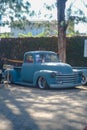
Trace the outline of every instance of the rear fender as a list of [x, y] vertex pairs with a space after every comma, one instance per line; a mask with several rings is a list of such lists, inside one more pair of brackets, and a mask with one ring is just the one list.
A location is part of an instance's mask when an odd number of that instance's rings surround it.
[[11, 76], [13, 84], [16, 80], [17, 78], [17, 76], [16, 71], [13, 69], [6, 69], [4, 72], [4, 76], [7, 81], [7, 76], [9, 78]]

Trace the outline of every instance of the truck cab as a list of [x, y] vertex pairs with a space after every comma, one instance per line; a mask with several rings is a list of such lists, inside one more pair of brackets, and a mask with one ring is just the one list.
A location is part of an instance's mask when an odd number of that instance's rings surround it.
[[5, 71], [5, 76], [8, 77], [9, 75], [9, 79], [11, 83], [19, 84], [23, 85], [39, 87], [40, 89], [55, 88], [69, 88], [77, 86], [82, 84], [82, 72], [75, 69], [74, 71], [71, 65], [64, 63], [60, 62], [60, 61], [57, 54], [55, 52], [49, 51], [31, 51], [29, 52], [25, 52], [24, 57], [24, 61], [21, 67], [14, 67], [10, 69]]

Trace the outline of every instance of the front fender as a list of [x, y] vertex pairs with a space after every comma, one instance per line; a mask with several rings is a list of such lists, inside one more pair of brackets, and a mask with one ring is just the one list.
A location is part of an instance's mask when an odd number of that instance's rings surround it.
[[35, 72], [33, 80], [34, 87], [35, 86], [37, 85], [38, 78], [40, 77], [44, 77], [46, 80], [49, 86], [49, 82], [51, 78], [51, 73], [54, 71], [46, 70], [42, 70]]
[[77, 72], [81, 71], [87, 78], [87, 67], [74, 67], [73, 70], [75, 71], [79, 71]]

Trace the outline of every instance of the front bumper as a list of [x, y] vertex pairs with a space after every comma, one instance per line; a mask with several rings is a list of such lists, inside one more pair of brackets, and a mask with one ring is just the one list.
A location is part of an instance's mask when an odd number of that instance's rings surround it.
[[77, 84], [50, 84], [50, 88], [73, 88], [77, 86], [81, 86], [81, 83]]

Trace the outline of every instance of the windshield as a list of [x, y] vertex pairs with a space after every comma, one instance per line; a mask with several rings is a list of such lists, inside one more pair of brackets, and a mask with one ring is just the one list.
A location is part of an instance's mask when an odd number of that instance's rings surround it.
[[38, 63], [42, 62], [40, 63], [51, 62], [59, 62], [59, 58], [58, 58], [57, 54], [53, 53], [47, 53], [49, 54], [45, 53], [47, 54], [43, 53], [45, 54], [42, 53], [40, 54], [36, 54], [35, 57], [36, 62]]

